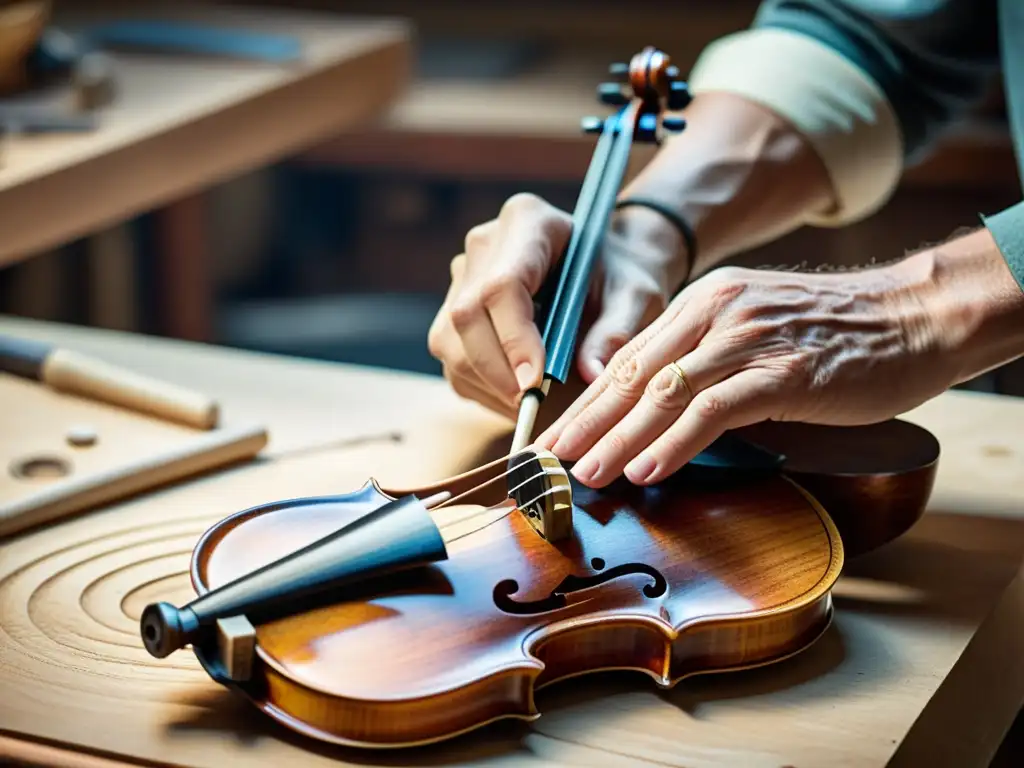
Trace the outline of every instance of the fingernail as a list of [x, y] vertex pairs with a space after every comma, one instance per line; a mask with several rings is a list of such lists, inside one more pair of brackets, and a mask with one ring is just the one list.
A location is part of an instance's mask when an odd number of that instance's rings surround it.
[[570, 459], [574, 458], [574, 453], [579, 449], [583, 436], [583, 431], [577, 424], [570, 424], [563, 432], [550, 450], [562, 459]]
[[581, 482], [586, 483], [591, 481], [598, 472], [600, 468], [600, 463], [599, 459], [593, 456], [587, 456], [572, 468], [571, 473]]
[[519, 388], [523, 391], [534, 385], [535, 381], [533, 366], [529, 362], [520, 364], [515, 370], [515, 374]]
[[554, 435], [548, 431], [544, 431], [535, 441], [535, 445], [541, 449], [550, 451], [553, 447]]
[[591, 359], [586, 362], [586, 367], [589, 378], [587, 383], [592, 383], [592, 381], [596, 379], [603, 373], [605, 366], [599, 359]]
[[624, 473], [629, 480], [635, 484], [640, 484], [647, 480], [654, 472], [657, 467], [655, 460], [645, 453], [642, 453], [632, 460], [624, 469]]

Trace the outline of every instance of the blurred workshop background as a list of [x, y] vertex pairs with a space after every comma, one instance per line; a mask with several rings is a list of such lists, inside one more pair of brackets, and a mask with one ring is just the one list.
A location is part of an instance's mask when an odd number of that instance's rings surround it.
[[[338, 20], [392, 16], [407, 20], [414, 32], [411, 79], [397, 99], [372, 118], [293, 153], [203, 186], [36, 252], [10, 253], [0, 264], [0, 313], [436, 374], [440, 369], [427, 350], [425, 334], [448, 286], [448, 266], [470, 226], [495, 216], [506, 197], [525, 189], [571, 209], [595, 141], [579, 131], [580, 119], [603, 110], [594, 95], [610, 64], [652, 43], [669, 52], [684, 73], [708, 41], [749, 24], [757, 0], [633, 0], [627, 3], [610, 0], [328, 0], [286, 3], [251, 0], [229, 5], [337, 15]], [[997, 81], [990, 98], [970, 119], [953, 129], [935, 154], [910, 172], [892, 202], [872, 218], [846, 230], [804, 230], [740, 258], [741, 263], [858, 262], [868, 258], [884, 260], [978, 222], [977, 215], [1019, 200], [1020, 190]], [[1024, 394], [1024, 374], [1011, 365], [968, 385], [974, 388]], [[25, 48], [13, 16], [0, 29], [3, 66], [17, 70]], [[0, 169], [0, 212], [18, 185], [6, 161]], [[5, 153], [23, 139], [18, 122], [5, 112]], [[54, 2], [50, 25], [60, 27], [60, 14], [94, 4]], [[0, 108], [23, 97], [23, 91], [7, 77]], [[651, 155], [643, 148], [636, 150], [632, 173]], [[138, 16], [149, 3], [127, 3]], [[372, 71], [360, 87], [374, 88]]]

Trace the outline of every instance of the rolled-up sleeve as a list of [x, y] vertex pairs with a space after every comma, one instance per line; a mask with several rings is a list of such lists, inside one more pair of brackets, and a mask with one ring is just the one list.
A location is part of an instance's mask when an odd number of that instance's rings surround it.
[[1024, 290], [1024, 200], [995, 214], [981, 217], [1005, 260], [1010, 271], [1020, 287]]
[[841, 226], [872, 214], [889, 199], [905, 167], [926, 155], [942, 132], [982, 98], [1000, 64], [995, 0], [763, 0], [750, 28], [717, 40], [703, 51], [689, 76], [692, 92], [729, 91], [766, 105], [801, 131], [820, 154], [836, 191], [837, 206], [814, 216], [809, 223], [824, 226]]

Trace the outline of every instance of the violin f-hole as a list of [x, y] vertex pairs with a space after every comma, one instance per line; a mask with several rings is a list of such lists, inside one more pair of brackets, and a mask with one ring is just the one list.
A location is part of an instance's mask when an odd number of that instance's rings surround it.
[[546, 597], [532, 601], [517, 601], [512, 597], [519, 589], [519, 583], [513, 579], [506, 579], [499, 582], [492, 591], [495, 605], [504, 612], [516, 615], [532, 615], [550, 612], [566, 607], [568, 603], [566, 596], [622, 577], [641, 574], [648, 576], [653, 580], [643, 586], [642, 591], [646, 597], [653, 599], [663, 596], [668, 590], [667, 580], [656, 568], [642, 563], [630, 563], [617, 565], [605, 571], [605, 562], [602, 558], [594, 557], [591, 562], [593, 569], [601, 572], [589, 576], [567, 575]]

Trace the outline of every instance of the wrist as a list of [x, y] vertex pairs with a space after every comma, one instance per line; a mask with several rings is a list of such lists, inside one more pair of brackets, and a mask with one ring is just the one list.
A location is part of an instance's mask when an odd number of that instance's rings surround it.
[[891, 268], [896, 280], [899, 302], [908, 336], [921, 346], [929, 348], [947, 373], [950, 386], [961, 383], [1024, 355], [1024, 296], [989, 231], [983, 227], [971, 233], [916, 253]]
[[610, 230], [630, 252], [632, 260], [649, 274], [656, 276], [661, 290], [667, 298], [681, 287], [687, 278], [691, 269], [691, 255], [686, 238], [678, 225], [659, 211], [640, 205], [632, 205], [619, 208], [612, 215]]
[[761, 245], [798, 228], [815, 215], [831, 210], [836, 201], [829, 176], [810, 142], [792, 126], [765, 107], [729, 93], [703, 93], [682, 112], [688, 127], [678, 136], [667, 138], [651, 162], [626, 186], [620, 197], [651, 198], [669, 207], [691, 226], [700, 250], [687, 266], [687, 274], [691, 279], [740, 252]]

